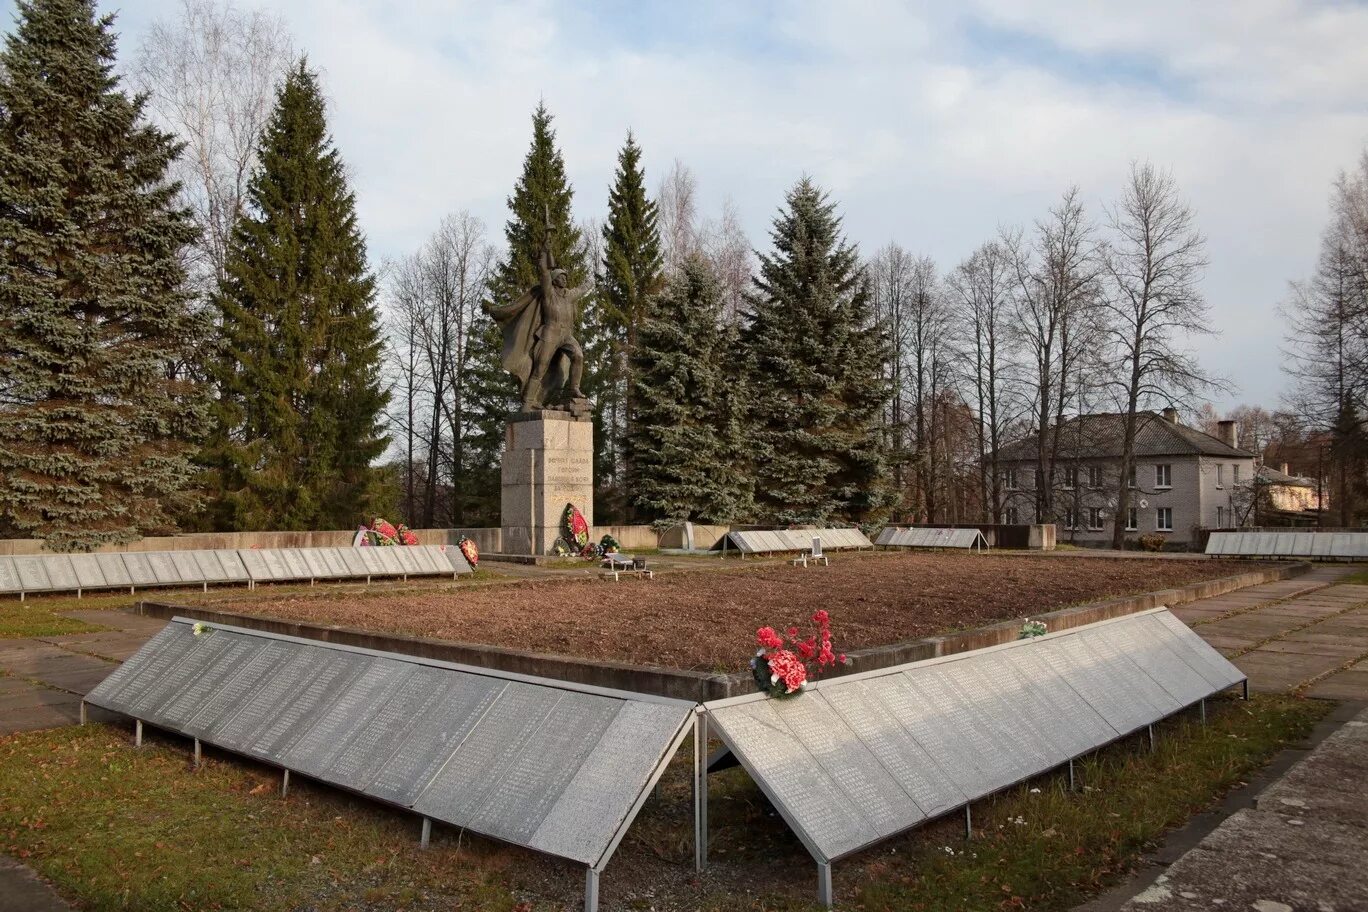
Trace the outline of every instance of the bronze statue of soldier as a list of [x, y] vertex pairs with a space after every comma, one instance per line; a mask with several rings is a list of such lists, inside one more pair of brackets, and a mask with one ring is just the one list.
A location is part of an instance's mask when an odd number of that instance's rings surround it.
[[520, 382], [522, 412], [534, 412], [557, 407], [549, 405], [569, 384], [569, 408], [576, 415], [587, 412], [588, 402], [580, 388], [583, 371], [583, 351], [573, 334], [578, 303], [589, 290], [588, 286], [568, 288], [568, 272], [556, 265], [551, 247], [551, 230], [548, 213], [546, 230], [538, 257], [539, 283], [508, 305], [487, 307], [491, 316], [501, 327], [503, 334], [502, 365]]

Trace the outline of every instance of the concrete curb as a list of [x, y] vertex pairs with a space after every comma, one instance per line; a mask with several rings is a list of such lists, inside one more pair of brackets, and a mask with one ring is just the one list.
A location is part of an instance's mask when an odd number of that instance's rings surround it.
[[[178, 616], [258, 630], [591, 685], [703, 702], [751, 692], [755, 686], [750, 672], [710, 673], [628, 664], [387, 633], [336, 625], [316, 625], [269, 616], [245, 614], [144, 600], [138, 606], [139, 613], [164, 620]], [[1302, 574], [1310, 569], [1309, 562], [1290, 563], [1180, 587], [1082, 605], [1033, 616], [1045, 622], [1051, 631], [1067, 629], [1164, 605], [1172, 606]], [[1021, 621], [1010, 621], [979, 628], [849, 652], [852, 664], [836, 671], [862, 672], [971, 650], [1016, 640]]]

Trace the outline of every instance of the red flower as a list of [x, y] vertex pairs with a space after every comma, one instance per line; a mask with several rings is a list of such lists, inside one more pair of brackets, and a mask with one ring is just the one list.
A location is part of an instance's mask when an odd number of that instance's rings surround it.
[[812, 617], [813, 622], [824, 628], [829, 625], [829, 613], [825, 610], [818, 610]]
[[793, 638], [797, 637], [799, 631], [796, 626], [790, 626], [786, 631], [787, 637]]
[[757, 643], [761, 646], [773, 649], [780, 649], [783, 645], [783, 639], [775, 632], [773, 628], [767, 626], [757, 629]]
[[804, 660], [811, 660], [816, 653], [816, 644], [815, 637], [812, 637], [807, 640], [797, 644], [797, 648], [800, 655]]

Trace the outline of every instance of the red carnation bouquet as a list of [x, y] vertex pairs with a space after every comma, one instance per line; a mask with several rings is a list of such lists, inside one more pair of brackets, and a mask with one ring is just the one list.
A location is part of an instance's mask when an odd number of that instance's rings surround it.
[[800, 640], [798, 627], [789, 627], [782, 635], [772, 627], [762, 627], [757, 630], [756, 638], [759, 648], [749, 664], [759, 690], [777, 698], [788, 697], [799, 693], [808, 682], [836, 664], [850, 664], [846, 655], [834, 652], [828, 611], [819, 610], [811, 618], [817, 626], [817, 633]]

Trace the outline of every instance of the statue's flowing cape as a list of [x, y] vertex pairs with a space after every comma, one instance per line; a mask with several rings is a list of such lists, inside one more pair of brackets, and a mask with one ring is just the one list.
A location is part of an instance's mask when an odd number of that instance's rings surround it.
[[[536, 347], [541, 338], [542, 314], [541, 285], [536, 285], [508, 305], [487, 307], [489, 314], [503, 330], [502, 366], [516, 378], [524, 392], [533, 367]], [[554, 395], [564, 387], [569, 376], [570, 358], [566, 352], [560, 351], [553, 357], [541, 384], [541, 389]]]

